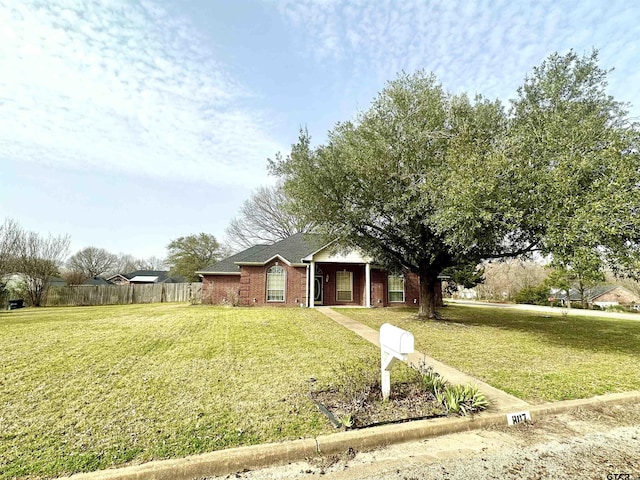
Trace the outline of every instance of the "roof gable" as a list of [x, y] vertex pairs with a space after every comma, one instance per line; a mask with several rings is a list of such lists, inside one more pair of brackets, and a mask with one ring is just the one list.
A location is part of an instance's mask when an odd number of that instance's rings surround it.
[[240, 268], [235, 262], [240, 262], [246, 258], [250, 258], [255, 255], [257, 255], [259, 251], [267, 247], [267, 245], [256, 245], [224, 259], [196, 273], [201, 274], [213, 273], [220, 274], [240, 274]]

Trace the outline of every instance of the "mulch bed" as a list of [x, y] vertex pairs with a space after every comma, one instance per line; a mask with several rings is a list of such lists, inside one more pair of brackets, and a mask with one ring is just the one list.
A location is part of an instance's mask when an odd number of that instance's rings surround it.
[[329, 389], [309, 392], [311, 399], [336, 427], [343, 427], [349, 429], [370, 427], [377, 425], [402, 422], [412, 420], [446, 416], [445, 410], [436, 400], [432, 393], [423, 391], [418, 382], [392, 384], [390, 397], [388, 401], [383, 401], [380, 386], [376, 384], [355, 392], [347, 392], [336, 389]]

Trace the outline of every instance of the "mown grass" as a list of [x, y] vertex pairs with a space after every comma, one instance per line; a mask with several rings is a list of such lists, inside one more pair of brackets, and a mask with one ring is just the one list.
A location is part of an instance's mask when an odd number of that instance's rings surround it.
[[303, 309], [244, 309], [168, 304], [123, 306], [29, 309], [0, 313], [0, 478], [56, 476], [112, 466], [187, 455], [242, 445], [313, 436], [331, 431], [330, 425], [307, 398], [310, 377], [315, 377], [319, 384], [330, 384], [336, 373], [346, 366], [352, 370], [378, 368], [378, 349], [315, 311]]
[[590, 397], [595, 395], [640, 389], [640, 321], [565, 315], [554, 315], [494, 308], [479, 308], [459, 306], [446, 306], [441, 312], [445, 321], [417, 321], [415, 309], [340, 309], [341, 313], [374, 328], [378, 328], [386, 321], [414, 333], [417, 350], [422, 352], [518, 397], [534, 403]]

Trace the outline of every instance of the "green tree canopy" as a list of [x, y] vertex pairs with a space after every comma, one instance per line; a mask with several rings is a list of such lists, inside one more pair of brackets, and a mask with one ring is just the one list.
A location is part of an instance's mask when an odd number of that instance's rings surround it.
[[167, 247], [168, 251], [166, 262], [170, 267], [172, 275], [177, 275], [185, 277], [189, 281], [198, 281], [198, 277], [195, 272], [203, 269], [219, 260], [222, 255], [221, 248], [214, 235], [204, 233], [200, 233], [184, 237], [180, 237], [170, 242]]
[[631, 272], [637, 261], [639, 219], [633, 216], [638, 206], [638, 170], [637, 129], [625, 122], [624, 109], [604, 92], [606, 73], [597, 66], [597, 53], [582, 58], [571, 52], [565, 56], [552, 55], [526, 79], [508, 115], [498, 101], [446, 92], [433, 75], [419, 72], [392, 80], [355, 122], [342, 122], [329, 132], [326, 144], [312, 148], [309, 134], [304, 130], [288, 156], [277, 155], [270, 163], [271, 172], [279, 176], [300, 214], [310, 216], [324, 234], [337, 239], [342, 247], [358, 247], [389, 267], [408, 269], [420, 276], [420, 317], [435, 317], [436, 277], [446, 268], [463, 266], [483, 259], [516, 256], [537, 250], [569, 258], [576, 247], [597, 249], [612, 263]]
[[606, 266], [619, 273], [636, 276], [640, 270], [640, 192], [637, 181], [640, 170], [638, 126], [628, 120], [625, 106], [606, 93], [608, 71], [599, 68], [596, 51], [580, 58], [574, 51], [563, 56], [554, 53], [537, 68], [518, 91], [518, 96], [512, 103], [508, 151], [510, 160], [506, 173], [517, 188], [508, 199], [520, 199], [509, 206], [512, 211], [524, 213], [518, 223], [521, 231], [530, 231], [541, 251], [552, 255], [556, 266], [595, 277]]

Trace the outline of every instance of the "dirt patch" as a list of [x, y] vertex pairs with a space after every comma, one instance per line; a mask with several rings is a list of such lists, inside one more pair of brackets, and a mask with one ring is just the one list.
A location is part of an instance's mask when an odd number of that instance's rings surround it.
[[381, 389], [378, 384], [369, 386], [359, 391], [351, 393], [336, 389], [329, 389], [310, 393], [311, 398], [315, 403], [325, 407], [341, 426], [347, 428], [361, 428], [390, 423], [444, 416], [446, 416], [446, 412], [441, 403], [437, 402], [433, 394], [424, 390], [418, 382], [405, 382], [403, 383], [395, 384], [387, 401], [383, 401]]

